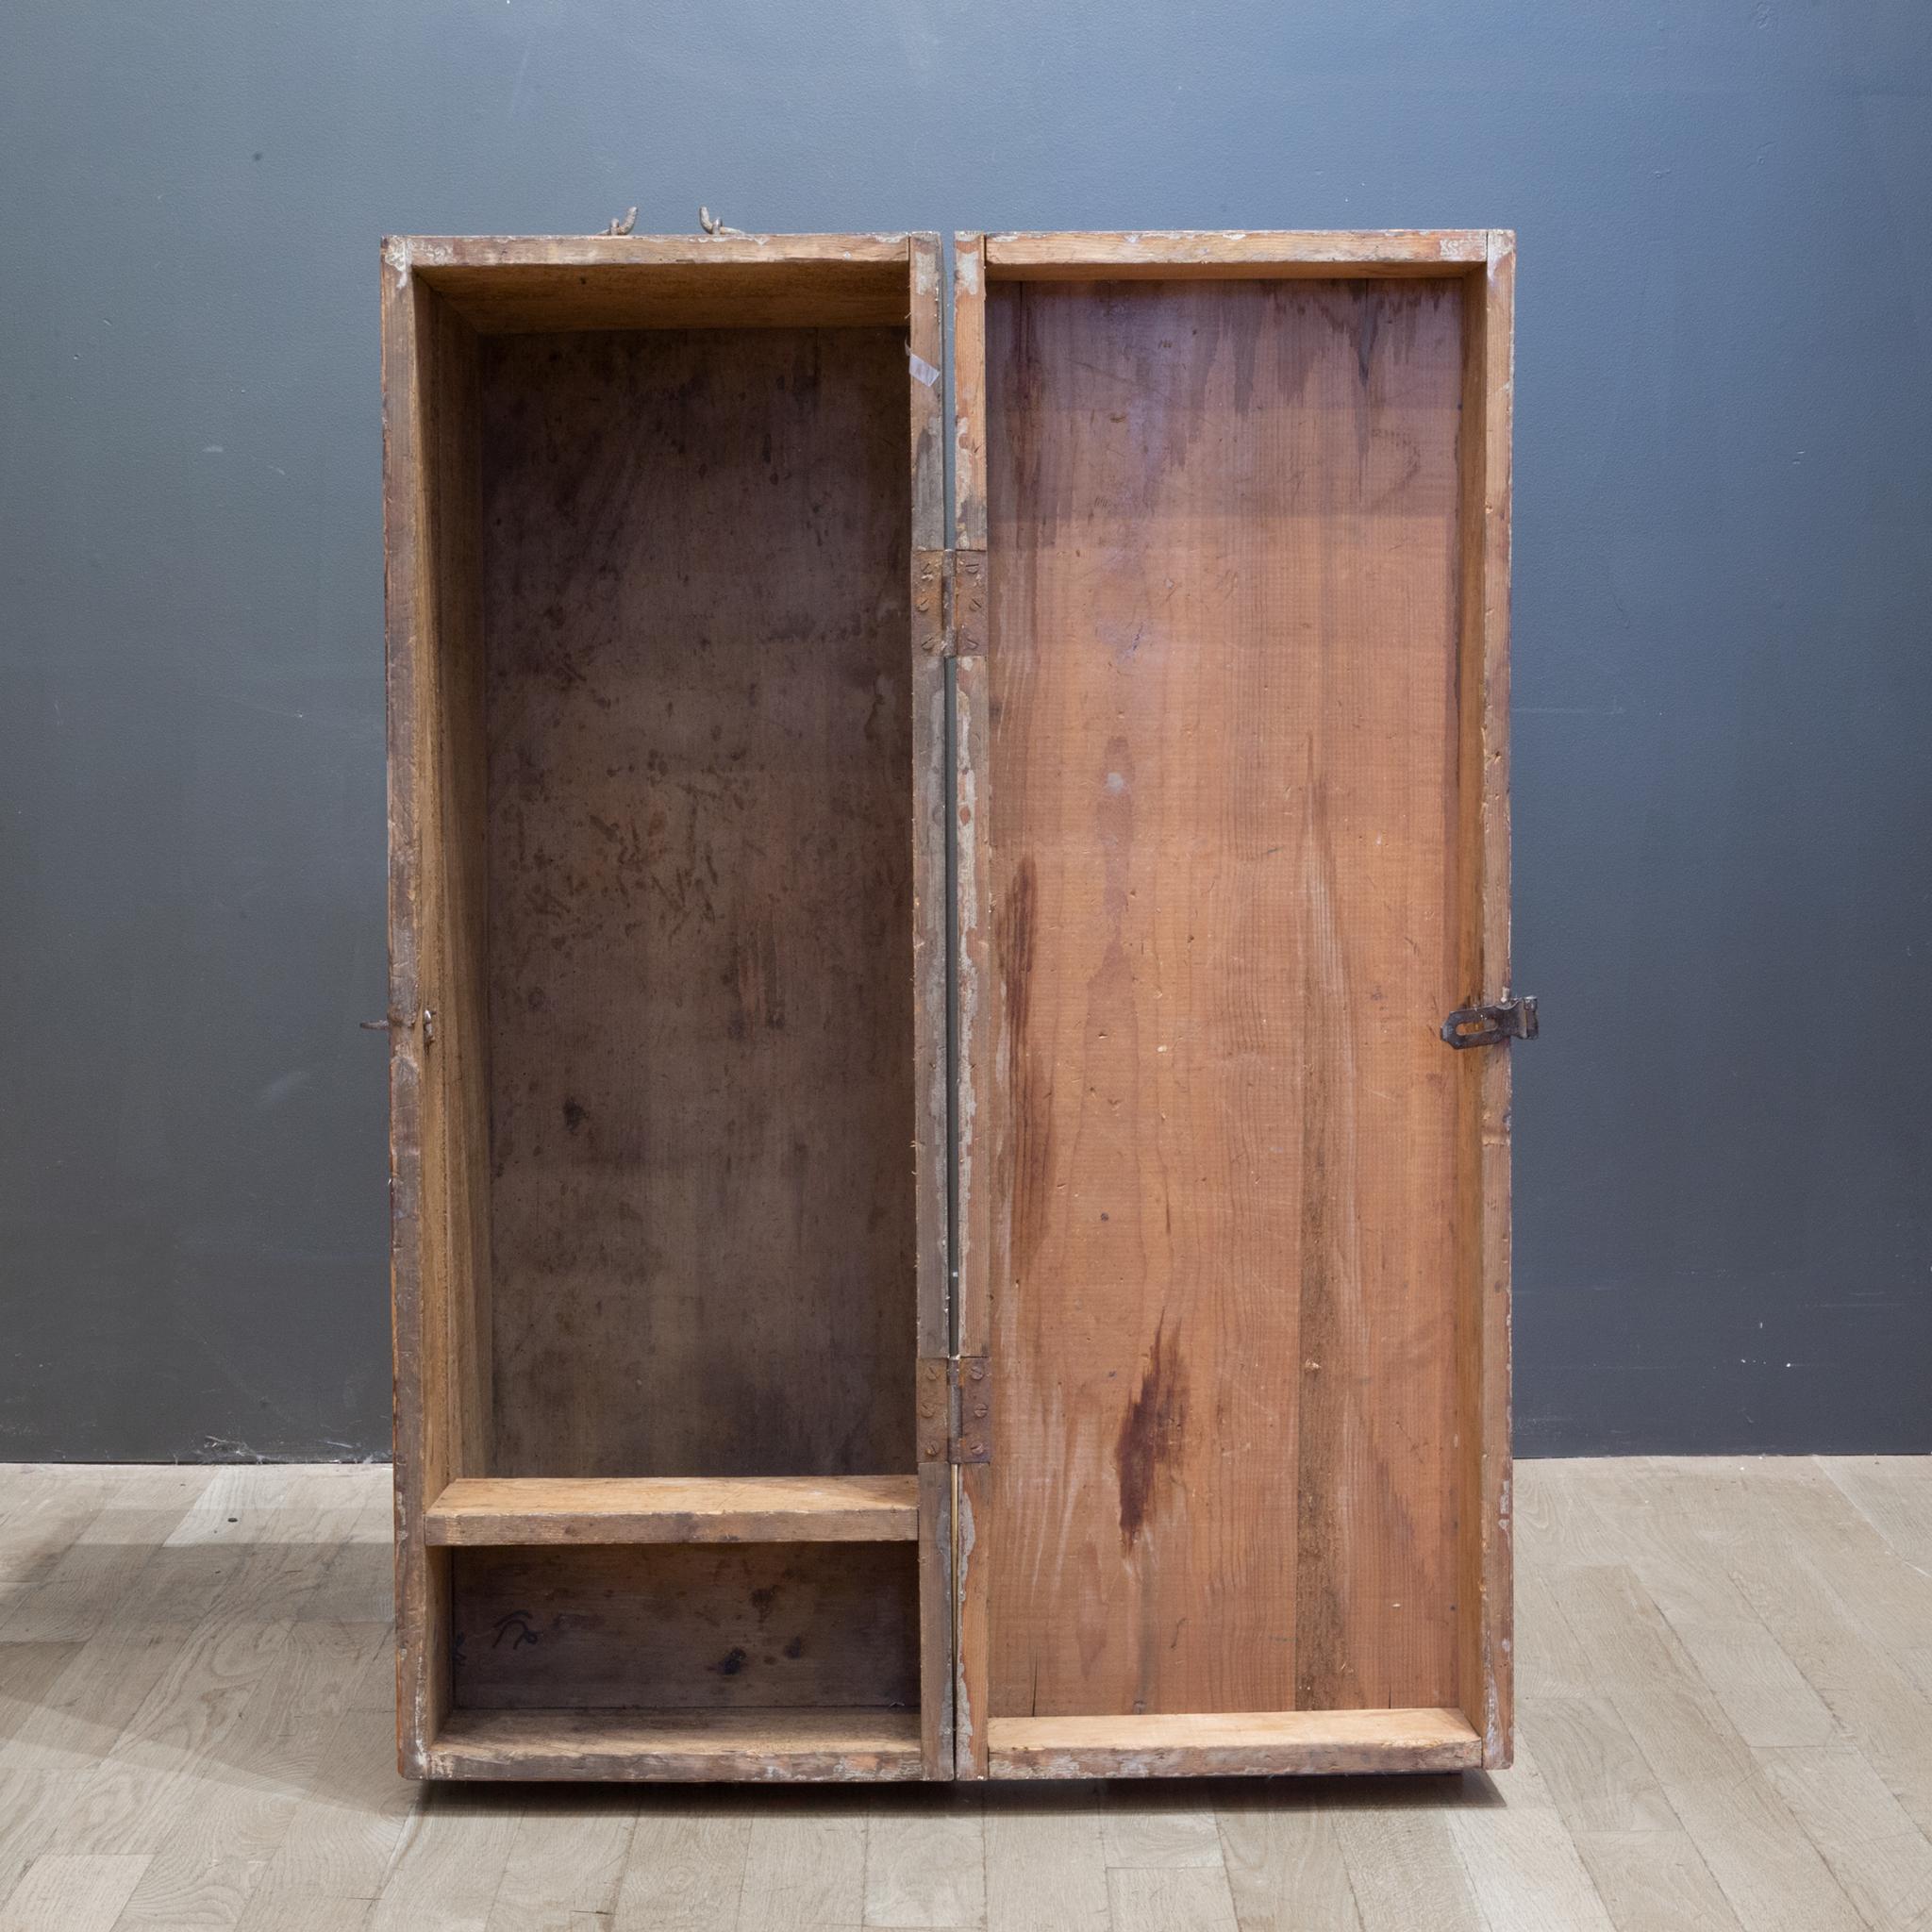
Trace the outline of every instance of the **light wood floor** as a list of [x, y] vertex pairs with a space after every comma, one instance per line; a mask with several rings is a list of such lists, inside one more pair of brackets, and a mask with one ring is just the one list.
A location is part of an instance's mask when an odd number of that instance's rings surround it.
[[1634, 1460], [1518, 1465], [1520, 1757], [1496, 1777], [973, 1790], [412, 1790], [392, 1772], [386, 1470], [0, 1467], [0, 1932], [134, 1932], [137, 1927], [239, 1926], [244, 1932], [534, 1932], [974, 1927], [989, 1932], [1444, 1932], [1618, 1926], [1639, 1932], [1932, 1926], [1932, 1461], [1817, 1458], [1742, 1462]]

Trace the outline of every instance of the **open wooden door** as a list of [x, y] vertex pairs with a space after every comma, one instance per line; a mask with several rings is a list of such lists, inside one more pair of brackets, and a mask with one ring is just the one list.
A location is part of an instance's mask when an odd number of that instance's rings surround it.
[[1508, 1002], [1507, 668], [1512, 238], [1476, 233], [960, 237], [956, 257], [956, 733], [959, 946], [958, 1377], [986, 1413], [958, 1463], [957, 1764], [968, 1777], [1431, 1769], [1507, 1764], [1510, 1752], [1508, 1447], [1508, 1049], [1457, 1050], [1442, 1035], [1453, 1010]]

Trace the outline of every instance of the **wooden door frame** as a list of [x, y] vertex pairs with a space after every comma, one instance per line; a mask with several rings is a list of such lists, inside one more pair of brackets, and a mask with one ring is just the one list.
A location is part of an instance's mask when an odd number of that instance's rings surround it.
[[[941, 249], [937, 233], [767, 236], [393, 237], [383, 242], [381, 283], [390, 892], [391, 1189], [398, 1766], [408, 1778], [689, 1776], [767, 1779], [908, 1774], [898, 1763], [793, 1749], [706, 1750], [694, 1757], [611, 1741], [587, 1752], [578, 1740], [470, 1748], [452, 1741], [452, 1547], [426, 1527], [449, 1484], [488, 1472], [488, 1118], [479, 1072], [488, 1025], [478, 974], [480, 884], [453, 856], [462, 802], [448, 771], [452, 730], [482, 731], [480, 608], [476, 602], [477, 334], [527, 327], [723, 326], [782, 319], [809, 285], [824, 324], [895, 325], [894, 291], [906, 288], [910, 503], [913, 919], [912, 923], [916, 1327], [903, 1367], [914, 1404], [924, 1384], [918, 1358], [950, 1352], [947, 969], [947, 686], [933, 559], [943, 575], [945, 526]], [[924, 1430], [918, 1442], [921, 1748], [915, 1776], [952, 1777], [953, 1476], [943, 1438], [933, 1457]], [[451, 463], [461, 471], [462, 500], [452, 497]]]
[[[990, 1712], [989, 1587], [983, 1536], [992, 1486], [985, 1461], [958, 1470], [955, 1537], [958, 1643], [953, 1716], [958, 1777], [1441, 1770], [1508, 1765], [1513, 1746], [1510, 1397], [1510, 1053], [1483, 1050], [1457, 1121], [1467, 1176], [1457, 1200], [1459, 1269], [1455, 1373], [1463, 1430], [1459, 1491], [1474, 1503], [1458, 1528], [1457, 1709], [996, 1720]], [[1376, 232], [958, 234], [955, 239], [953, 387], [956, 547], [984, 584], [988, 561], [986, 293], [990, 281], [1422, 277], [1460, 279], [1465, 292], [1460, 451], [1459, 770], [1480, 777], [1460, 787], [1459, 858], [1469, 879], [1461, 943], [1476, 1002], [1509, 996], [1508, 612], [1515, 243], [1508, 230]], [[990, 1131], [1010, 1104], [1008, 1070], [1001, 1063], [1000, 980], [991, 958], [992, 888], [986, 791], [991, 773], [987, 639], [958, 640], [954, 729], [957, 908], [957, 1353], [983, 1357], [991, 1339], [993, 1229], [1011, 1203], [997, 1198]]]

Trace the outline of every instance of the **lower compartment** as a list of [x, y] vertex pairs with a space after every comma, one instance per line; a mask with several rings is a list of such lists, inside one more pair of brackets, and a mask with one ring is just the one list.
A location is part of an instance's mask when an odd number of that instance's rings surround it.
[[839, 1725], [851, 1711], [906, 1713], [917, 1751], [919, 1634], [917, 1546], [899, 1543], [673, 1544], [458, 1549], [453, 1552], [453, 1729], [470, 1713], [595, 1713], [572, 1728], [577, 1737], [611, 1721], [661, 1713], [782, 1711]]

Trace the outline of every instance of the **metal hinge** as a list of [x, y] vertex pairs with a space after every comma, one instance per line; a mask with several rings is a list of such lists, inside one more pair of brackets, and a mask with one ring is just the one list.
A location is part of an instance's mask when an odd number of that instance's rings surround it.
[[944, 1462], [957, 1465], [986, 1463], [991, 1460], [991, 1379], [987, 1357], [928, 1357], [919, 1359], [918, 1458], [922, 1463]]
[[1539, 1025], [1536, 997], [1517, 994], [1492, 1004], [1476, 1004], [1453, 1011], [1442, 1024], [1440, 1037], [1452, 1047], [1459, 1049], [1498, 1044], [1513, 1040], [1532, 1040], [1538, 1035]]
[[984, 656], [987, 646], [987, 558], [985, 552], [955, 549], [948, 552], [949, 598], [946, 628], [948, 652], [955, 657]]
[[986, 648], [986, 603], [987, 563], [985, 552], [949, 549], [919, 552], [915, 558], [913, 595], [915, 628], [923, 649], [930, 656], [983, 656]]

